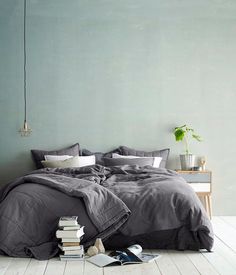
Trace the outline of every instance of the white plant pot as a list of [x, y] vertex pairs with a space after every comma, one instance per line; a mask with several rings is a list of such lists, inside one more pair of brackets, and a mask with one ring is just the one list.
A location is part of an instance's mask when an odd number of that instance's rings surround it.
[[182, 170], [191, 170], [191, 167], [192, 169], [195, 165], [195, 155], [191, 154], [183, 154], [185, 155], [180, 155], [181, 169]]

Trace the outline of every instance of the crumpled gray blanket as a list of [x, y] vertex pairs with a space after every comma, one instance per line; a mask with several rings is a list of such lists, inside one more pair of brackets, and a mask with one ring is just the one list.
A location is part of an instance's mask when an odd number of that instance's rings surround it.
[[[106, 167], [96, 165], [82, 168], [46, 169], [37, 170], [6, 185], [0, 191], [0, 251], [8, 255], [22, 257], [28, 256], [40, 259], [48, 259], [58, 254], [57, 241], [55, 235], [59, 217], [66, 215], [78, 215], [80, 223], [85, 226], [85, 235], [82, 243], [87, 247], [92, 244], [98, 236], [104, 240], [112, 237], [117, 231], [126, 236], [133, 236], [152, 233], [158, 231], [180, 228], [184, 228], [193, 233], [197, 248], [205, 248], [209, 251], [213, 244], [213, 234], [211, 224], [204, 209], [194, 191], [178, 174], [173, 171], [162, 168], [132, 166]], [[188, 234], [179, 246], [180, 250], [188, 248]]]

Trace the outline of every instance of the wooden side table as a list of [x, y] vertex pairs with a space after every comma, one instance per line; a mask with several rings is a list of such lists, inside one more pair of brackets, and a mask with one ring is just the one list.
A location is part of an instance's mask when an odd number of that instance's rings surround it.
[[198, 196], [203, 198], [204, 200], [205, 208], [211, 220], [212, 216], [212, 203], [211, 199], [212, 189], [212, 172], [208, 170], [202, 171], [189, 171], [177, 170], [176, 172], [182, 176], [186, 181], [194, 190]]

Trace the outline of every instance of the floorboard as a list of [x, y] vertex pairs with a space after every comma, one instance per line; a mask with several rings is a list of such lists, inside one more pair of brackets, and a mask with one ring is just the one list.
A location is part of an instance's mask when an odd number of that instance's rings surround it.
[[220, 220], [221, 218], [222, 220], [236, 229], [236, 216], [219, 216]]
[[100, 268], [86, 261], [66, 261], [68, 262], [61, 261], [57, 258], [50, 259], [49, 261], [38, 261], [34, 259], [24, 258], [15, 258], [3, 256], [0, 256], [0, 275], [195, 275], [199, 274], [204, 275], [236, 275], [236, 217], [222, 216], [218, 217], [213, 217], [212, 221], [215, 235], [215, 242], [212, 254], [203, 250], [200, 252], [187, 251], [181, 252], [177, 251], [155, 250], [148, 251], [148, 252], [160, 254], [162, 256], [152, 263]]
[[66, 262], [67, 261], [60, 261], [58, 257], [56, 258], [50, 259], [47, 264], [47, 266], [45, 272], [44, 271], [43, 275], [63, 275], [64, 273]]
[[6, 275], [23, 275], [25, 272], [29, 264], [31, 259], [29, 258], [12, 258], [12, 260], [6, 270], [3, 274]]
[[216, 252], [227, 260], [233, 267], [236, 271], [236, 254], [233, 250], [218, 239], [218, 237], [215, 237], [215, 241], [214, 250]]
[[224, 275], [236, 275], [236, 271], [234, 267], [231, 265], [229, 261], [224, 258], [226, 257], [224, 257], [216, 251], [215, 251], [211, 253], [203, 251], [202, 254], [209, 262], [219, 274]]
[[116, 266], [108, 267], [104, 268], [104, 275], [112, 275], [110, 274], [119, 275], [123, 275], [127, 274], [132, 275], [161, 275], [161, 274], [155, 262], [151, 262], [153, 263], [143, 264], [128, 265], [122, 266]]
[[13, 258], [5, 256], [1, 256], [0, 259], [0, 274], [4, 274], [6, 271], [8, 267], [13, 259]]
[[31, 259], [31, 260], [24, 274], [25, 275], [40, 275], [44, 274], [45, 270], [47, 266], [48, 261], [39, 261], [35, 259]]
[[105, 274], [103, 272], [103, 268], [98, 267], [95, 265], [86, 261], [84, 263], [84, 271], [83, 275], [90, 275], [92, 274], [97, 275], [101, 275]]
[[67, 261], [65, 267], [64, 274], [62, 275], [77, 275], [81, 274], [82, 275], [84, 271], [84, 266], [85, 262], [83, 261], [70, 261], [72, 262]]
[[185, 254], [185, 253], [177, 251], [169, 251], [168, 253], [170, 257], [176, 266], [181, 275], [188, 275], [190, 274], [193, 275], [198, 275], [200, 274], [194, 265], [189, 258]]
[[236, 252], [236, 238], [232, 236], [236, 236], [236, 229], [232, 226], [225, 222], [222, 218], [218, 217], [213, 217], [212, 220], [214, 232], [217, 237], [228, 246], [235, 252]]
[[171, 258], [170, 257], [167, 251], [163, 250], [152, 250], [152, 252], [156, 253], [161, 255], [162, 256], [155, 261], [162, 275], [177, 275], [181, 274], [177, 268], [175, 264]]
[[214, 267], [214, 266], [210, 264], [210, 263], [201, 253], [193, 251], [186, 251], [185, 254], [190, 260], [196, 268], [200, 274], [205, 275], [215, 275], [219, 274]]

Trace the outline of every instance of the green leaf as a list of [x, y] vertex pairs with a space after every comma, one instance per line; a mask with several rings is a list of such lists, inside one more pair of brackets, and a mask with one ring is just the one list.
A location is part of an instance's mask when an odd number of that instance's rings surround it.
[[185, 133], [185, 131], [179, 128], [177, 128], [174, 132], [175, 137], [176, 141], [182, 141], [184, 137]]
[[192, 137], [198, 141], [201, 142], [202, 140], [202, 139], [199, 135], [193, 134], [192, 133]]
[[176, 130], [185, 128], [187, 126], [185, 125], [181, 125], [183, 126], [175, 127], [174, 131], [175, 130], [176, 132]]

